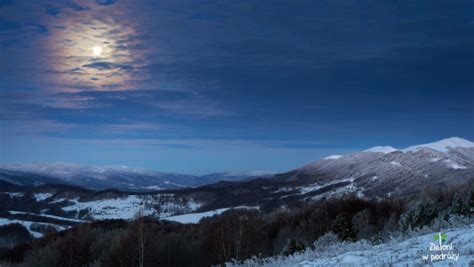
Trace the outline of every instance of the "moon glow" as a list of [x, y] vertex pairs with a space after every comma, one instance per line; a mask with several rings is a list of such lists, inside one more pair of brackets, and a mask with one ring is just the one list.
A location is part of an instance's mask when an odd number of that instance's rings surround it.
[[93, 54], [96, 56], [100, 56], [103, 51], [103, 48], [100, 46], [94, 46], [92, 49]]

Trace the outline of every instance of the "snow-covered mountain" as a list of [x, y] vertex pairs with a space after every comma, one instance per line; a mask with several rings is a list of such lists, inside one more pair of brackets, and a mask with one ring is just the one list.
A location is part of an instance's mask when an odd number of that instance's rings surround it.
[[[19, 210], [27, 203], [38, 203], [30, 212], [36, 212], [49, 209], [56, 211], [55, 215], [78, 218], [128, 218], [137, 212], [142, 202], [149, 208], [150, 213], [169, 216], [190, 212], [202, 212], [240, 206], [258, 207], [262, 210], [271, 210], [284, 206], [298, 206], [301, 202], [348, 195], [379, 198], [413, 196], [430, 187], [445, 189], [449, 187], [470, 186], [474, 185], [474, 143], [460, 138], [449, 138], [434, 143], [401, 149], [389, 147], [378, 147], [351, 154], [330, 156], [285, 173], [271, 175], [265, 172], [233, 173], [217, 173], [199, 177], [164, 173], [128, 167], [86, 167], [72, 164], [44, 165], [33, 164], [29, 165], [3, 166], [0, 170], [0, 192], [4, 192], [10, 202], [10, 210]], [[110, 188], [143, 191], [163, 188], [168, 190], [148, 193], [133, 193], [85, 190], [71, 185], [95, 189]], [[64, 183], [64, 185], [54, 186], [22, 187], [17, 185], [36, 185]]]
[[[440, 185], [450, 186], [474, 179], [474, 143], [457, 137], [453, 137], [432, 143], [412, 146], [404, 149], [398, 149], [388, 146], [378, 146], [356, 153], [335, 157], [327, 157], [322, 160], [316, 161], [285, 174], [279, 175], [279, 179], [287, 181], [311, 181], [313, 188], [322, 189], [330, 184], [333, 188], [330, 193], [339, 190], [353, 192], [359, 195], [378, 196], [408, 194], [429, 186]], [[333, 185], [338, 182], [342, 183], [340, 187]], [[307, 192], [312, 191], [307, 188]]]
[[220, 181], [233, 181], [244, 180], [250, 177], [268, 175], [268, 172], [251, 172], [233, 173], [229, 172], [217, 173], [201, 176], [186, 175], [180, 174], [160, 172], [141, 168], [134, 168], [126, 166], [85, 166], [76, 164], [59, 162], [55, 163], [6, 164], [0, 165], [0, 179], [13, 184], [20, 185], [39, 185], [49, 183], [69, 184], [92, 189], [106, 189], [111, 188], [125, 190], [148, 191], [199, 186]]

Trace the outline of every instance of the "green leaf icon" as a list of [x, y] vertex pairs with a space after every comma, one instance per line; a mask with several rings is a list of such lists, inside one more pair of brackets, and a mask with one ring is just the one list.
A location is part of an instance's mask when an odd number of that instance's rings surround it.
[[448, 235], [444, 234], [439, 235], [441, 234], [436, 234], [432, 237], [434, 237], [434, 239], [439, 241], [441, 235], [441, 240], [444, 241], [446, 241], [447, 236]]

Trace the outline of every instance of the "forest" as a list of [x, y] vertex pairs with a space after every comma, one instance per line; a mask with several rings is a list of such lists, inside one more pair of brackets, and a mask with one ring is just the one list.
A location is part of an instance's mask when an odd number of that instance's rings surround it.
[[[53, 232], [40, 239], [28, 239], [28, 232], [18, 225], [0, 227], [3, 245], [12, 242], [11, 238], [23, 238], [27, 243], [0, 251], [0, 263], [4, 266], [202, 266], [219, 265], [231, 261], [238, 262], [253, 257], [266, 257], [276, 255], [288, 255], [314, 247], [315, 240], [328, 233], [333, 233], [339, 241], [350, 242], [365, 240], [375, 244], [382, 242], [396, 234], [402, 235], [421, 227], [434, 224], [437, 220], [448, 220], [453, 216], [472, 217], [474, 204], [474, 189], [465, 187], [442, 190], [427, 190], [415, 197], [392, 199], [364, 199], [353, 197], [322, 200], [315, 202], [301, 204], [301, 207], [289, 209], [284, 207], [266, 213], [256, 210], [230, 210], [220, 215], [202, 219], [199, 224], [183, 224], [158, 220], [148, 217], [138, 217], [131, 221], [119, 220], [108, 220], [79, 224], [66, 231]], [[13, 235], [13, 232], [22, 233]]]

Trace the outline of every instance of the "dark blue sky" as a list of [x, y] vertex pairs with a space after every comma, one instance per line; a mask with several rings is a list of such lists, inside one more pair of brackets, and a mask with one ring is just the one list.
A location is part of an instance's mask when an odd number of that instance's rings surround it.
[[[96, 165], [131, 165], [165, 171], [196, 173], [219, 171], [263, 170], [284, 171], [328, 155], [346, 153], [378, 145], [406, 146], [456, 136], [474, 140], [474, 1], [197, 1], [77, 0], [66, 1], [48, 0], [28, 1], [0, 0], [0, 90], [1, 162], [51, 162], [62, 161]], [[93, 54], [93, 47], [101, 47], [101, 54]]]

